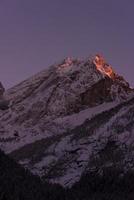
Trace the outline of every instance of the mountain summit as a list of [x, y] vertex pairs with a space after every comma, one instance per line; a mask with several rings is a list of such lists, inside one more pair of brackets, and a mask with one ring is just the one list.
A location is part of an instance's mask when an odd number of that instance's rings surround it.
[[[0, 111], [0, 118], [1, 122], [0, 129], [0, 145], [3, 150], [16, 160], [34, 173], [39, 175], [51, 182], [59, 183], [65, 186], [69, 186], [79, 180], [82, 174], [93, 170], [102, 171], [103, 167], [108, 165], [112, 166], [115, 164], [109, 155], [111, 151], [113, 159], [118, 155], [117, 164], [120, 160], [122, 169], [126, 169], [130, 167], [124, 162], [132, 156], [128, 150], [130, 147], [130, 138], [133, 140], [131, 133], [133, 129], [133, 115], [134, 91], [130, 87], [123, 77], [116, 74], [110, 65], [105, 61], [103, 57], [98, 54], [92, 58], [81, 60], [70, 58], [66, 58], [60, 63], [54, 65], [49, 68], [24, 81], [12, 88], [6, 91], [5, 95], [10, 103], [9, 109], [5, 111]], [[127, 138], [127, 143], [124, 150], [124, 144]], [[105, 154], [108, 160], [102, 158]], [[98, 165], [100, 165], [98, 170]]]
[[60, 64], [53, 65], [47, 70], [43, 71], [27, 80], [9, 90], [7, 94], [12, 103], [12, 106], [17, 104], [22, 101], [25, 102], [25, 98], [29, 99], [30, 97], [31, 107], [33, 102], [35, 102], [35, 98], [40, 94], [40, 98], [38, 100], [38, 105], [43, 103], [42, 108], [44, 108], [43, 115], [62, 115], [66, 115], [78, 112], [88, 106], [90, 107], [98, 105], [104, 102], [115, 101], [113, 100], [119, 101], [127, 98], [133, 91], [129, 86], [129, 84], [120, 76], [115, 73], [110, 65], [108, 65], [102, 57], [98, 55], [94, 56], [96, 57], [81, 61], [77, 59], [67, 58], [63, 60]]
[[93, 62], [96, 66], [97, 70], [98, 70], [103, 73], [110, 77], [111, 78], [112, 78], [116, 77], [115, 73], [111, 66], [108, 64], [106, 62], [103, 57], [98, 54], [97, 54], [93, 60]]

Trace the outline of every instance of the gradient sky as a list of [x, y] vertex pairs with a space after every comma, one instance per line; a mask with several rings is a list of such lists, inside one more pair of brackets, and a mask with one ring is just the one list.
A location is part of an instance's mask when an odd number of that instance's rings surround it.
[[58, 61], [59, 61], [68, 56], [82, 58], [99, 52], [104, 55], [106, 59], [114, 68], [117, 72], [121, 74], [130, 82], [131, 86], [134, 86], [134, 68], [133, 64], [134, 54], [134, 0], [0, 0], [0, 79], [6, 88], [8, 88], [39, 71]]

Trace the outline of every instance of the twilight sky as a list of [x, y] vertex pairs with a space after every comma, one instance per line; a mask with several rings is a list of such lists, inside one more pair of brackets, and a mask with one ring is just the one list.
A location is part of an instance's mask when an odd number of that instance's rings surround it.
[[99, 52], [104, 55], [106, 59], [114, 68], [117, 72], [121, 74], [130, 82], [131, 86], [134, 86], [134, 65], [133, 67], [134, 52], [134, 0], [0, 0], [0, 79], [6, 88], [8, 88], [52, 64], [63, 59], [64, 57], [69, 56], [82, 58]]

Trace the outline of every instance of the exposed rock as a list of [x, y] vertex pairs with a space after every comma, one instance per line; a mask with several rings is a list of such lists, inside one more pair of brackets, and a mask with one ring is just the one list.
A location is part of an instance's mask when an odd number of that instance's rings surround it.
[[8, 109], [9, 103], [9, 101], [5, 99], [4, 95], [5, 89], [0, 81], [0, 110], [4, 110]]
[[[72, 59], [68, 58], [59, 64], [53, 65], [47, 70], [45, 70], [15, 86], [6, 92], [6, 98], [11, 101], [9, 110], [0, 112], [0, 145], [3, 150], [23, 165], [34, 173], [39, 175], [52, 182], [60, 183], [65, 186], [69, 186], [78, 181], [83, 172], [97, 170], [101, 172], [104, 166], [121, 166], [123, 170], [127, 170], [130, 166], [134, 167], [133, 153], [134, 155], [134, 138], [132, 133], [134, 129], [134, 90], [130, 88], [128, 83], [122, 77], [115, 73], [111, 66], [101, 57], [98, 54], [97, 57], [81, 61], [76, 59]], [[110, 155], [111, 150], [115, 152]], [[131, 148], [132, 152], [128, 152]], [[106, 161], [103, 157], [107, 157]], [[111, 145], [109, 150], [109, 144]]]
[[5, 89], [0, 81], [0, 98], [3, 98], [3, 95], [5, 91]]
[[103, 73], [104, 73], [111, 78], [114, 78], [116, 75], [114, 71], [110, 65], [106, 63], [105, 59], [100, 55], [98, 53], [93, 59], [93, 63], [96, 65], [97, 69]]

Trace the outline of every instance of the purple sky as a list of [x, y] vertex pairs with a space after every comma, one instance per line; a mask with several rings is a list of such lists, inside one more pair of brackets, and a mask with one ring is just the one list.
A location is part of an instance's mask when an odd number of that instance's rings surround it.
[[114, 68], [117, 72], [123, 75], [129, 81], [132, 86], [134, 86], [134, 68], [133, 64], [134, 54], [134, 0], [0, 0], [0, 79], [6, 88], [10, 87], [37, 72], [62, 59], [67, 56], [80, 57], [87, 57], [91, 54], [94, 54], [99, 52], [104, 55], [107, 60]]

